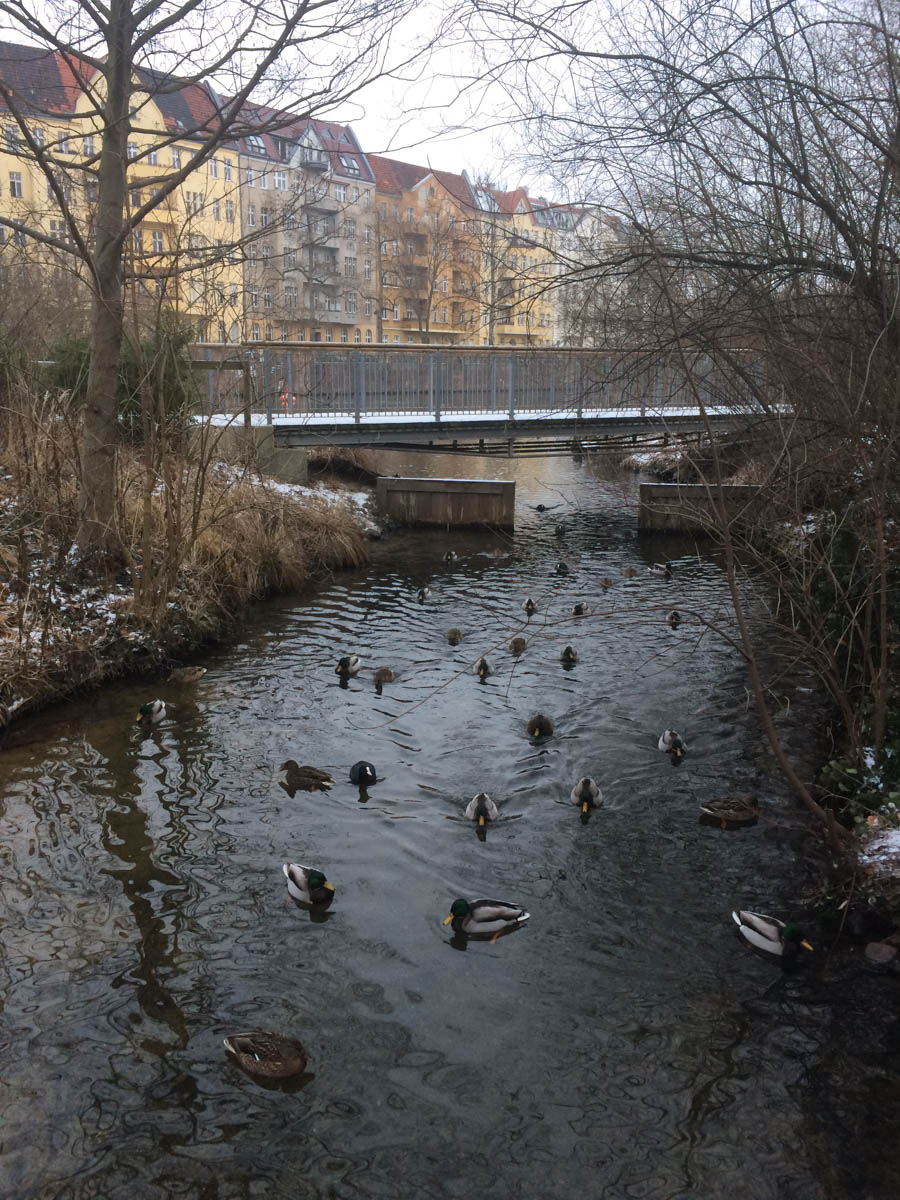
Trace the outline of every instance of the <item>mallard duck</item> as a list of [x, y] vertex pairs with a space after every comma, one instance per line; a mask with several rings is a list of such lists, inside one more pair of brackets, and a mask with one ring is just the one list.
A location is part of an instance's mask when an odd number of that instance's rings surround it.
[[601, 577], [599, 581], [599, 586], [604, 590], [606, 590], [613, 586], [613, 580], [609, 577]]
[[637, 572], [636, 568], [632, 567], [625, 567], [622, 573], [624, 577], [629, 578], [633, 578], [637, 576]]
[[682, 619], [680, 613], [676, 610], [672, 610], [667, 615], [666, 620], [669, 626], [673, 629], [677, 629], [680, 624]]
[[554, 536], [558, 539], [563, 539], [567, 535], [568, 531], [567, 527], [563, 524], [555, 526], [554, 532]]
[[483, 656], [473, 665], [473, 673], [477, 674], [482, 681], [493, 673], [492, 669], [486, 658]]
[[674, 759], [681, 759], [688, 748], [686, 744], [677, 732], [667, 728], [660, 737], [658, 741], [658, 750], [672, 755]]
[[454, 563], [458, 560], [458, 556], [453, 550], [449, 550], [444, 554], [444, 559], [445, 563], [450, 564]]
[[760, 812], [756, 798], [752, 796], [733, 796], [711, 801], [700, 807], [700, 813], [711, 821], [721, 824], [721, 829], [727, 829], [729, 825], [734, 826], [753, 824], [758, 820]]
[[524, 601], [522, 606], [526, 613], [529, 617], [533, 615], [537, 608], [536, 604], [530, 596]]
[[462, 631], [455, 627], [454, 627], [446, 632], [446, 641], [452, 646], [458, 645], [463, 639], [464, 635]]
[[269, 1078], [286, 1078], [302, 1073], [307, 1065], [307, 1054], [299, 1041], [266, 1031], [257, 1030], [231, 1035], [223, 1039], [227, 1052], [232, 1055], [240, 1067], [249, 1074]]
[[431, 598], [432, 593], [430, 588], [426, 587], [418, 588], [417, 595], [417, 599], [420, 604], [424, 604], [427, 600]]
[[581, 807], [582, 814], [586, 815], [591, 808], [600, 808], [603, 803], [601, 789], [591, 777], [582, 777], [575, 785], [570, 794], [570, 799], [573, 804]]
[[791, 923], [787, 924], [774, 917], [744, 910], [732, 911], [732, 917], [744, 939], [756, 948], [777, 956], [794, 957], [800, 947], [812, 951], [813, 947], [805, 938], [802, 930], [798, 925]]
[[540, 713], [531, 716], [527, 721], [526, 728], [529, 735], [536, 738], [552, 736], [554, 727], [550, 718]]
[[173, 669], [166, 680], [167, 684], [184, 685], [195, 683], [205, 676], [207, 672], [207, 668], [200, 666], [190, 666]]
[[335, 669], [335, 673], [345, 678], [355, 676], [361, 668], [361, 659], [356, 655], [347, 655], [340, 658]]
[[467, 805], [465, 811], [465, 817], [469, 820], [478, 822], [479, 826], [483, 826], [486, 821], [495, 821], [499, 816], [499, 810], [497, 805], [487, 793], [479, 792]]
[[377, 773], [373, 764], [364, 760], [360, 760], [352, 765], [349, 772], [350, 781], [363, 787], [368, 784], [374, 784], [377, 780]]
[[146, 702], [139, 707], [137, 718], [137, 723], [147, 726], [155, 725], [162, 721], [166, 716], [166, 705], [161, 699], [157, 699], [151, 702]]
[[300, 903], [315, 905], [330, 904], [334, 897], [335, 888], [327, 879], [324, 872], [298, 864], [283, 863], [283, 872], [286, 878], [288, 892], [293, 899]]
[[449, 915], [443, 921], [444, 925], [451, 924], [454, 933], [470, 936], [495, 936], [504, 931], [518, 928], [529, 919], [530, 914], [520, 906], [507, 902], [485, 898], [470, 900], [459, 898], [453, 901]]
[[649, 573], [659, 576], [669, 580], [673, 579], [673, 571], [670, 563], [652, 563], [647, 569]]
[[561, 561], [556, 563], [555, 572], [556, 576], [566, 576], [570, 574], [568, 565], [565, 562]]
[[375, 670], [374, 675], [374, 680], [377, 694], [381, 696], [383, 684], [394, 682], [395, 676], [393, 671], [390, 667], [384, 666]]
[[533, 506], [534, 510], [541, 513], [560, 507], [560, 504], [549, 506], [542, 504], [537, 504], [539, 505]]
[[336, 785], [328, 772], [317, 767], [303, 767], [293, 758], [288, 758], [288, 762], [283, 762], [277, 770], [283, 770], [284, 774], [283, 784], [285, 792], [325, 792]]
[[590, 606], [584, 602], [578, 602], [572, 606], [571, 612], [573, 616], [577, 616], [590, 615]]
[[523, 637], [519, 636], [512, 638], [507, 649], [514, 655], [521, 655], [527, 648], [527, 640]]
[[309, 765], [300, 765], [294, 760], [286, 760], [279, 769], [285, 774], [281, 785], [292, 795], [296, 791], [301, 790], [308, 791], [327, 790], [335, 785], [335, 781], [329, 772]]
[[577, 661], [577, 653], [571, 645], [566, 645], [560, 653], [560, 661], [564, 664], [574, 665]]

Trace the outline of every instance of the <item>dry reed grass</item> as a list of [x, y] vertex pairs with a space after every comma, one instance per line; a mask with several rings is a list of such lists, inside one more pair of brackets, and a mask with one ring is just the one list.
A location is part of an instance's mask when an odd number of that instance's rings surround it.
[[77, 520], [78, 431], [65, 396], [6, 396], [0, 457], [0, 727], [23, 712], [116, 675], [152, 669], [192, 645], [222, 634], [262, 595], [299, 589], [322, 573], [366, 562], [365, 538], [351, 505], [286, 493], [254, 475], [215, 465], [210, 454], [181, 457], [171, 452], [150, 465], [138, 450], [121, 449], [118, 463], [119, 532], [129, 570], [99, 578], [85, 572], [74, 543]]

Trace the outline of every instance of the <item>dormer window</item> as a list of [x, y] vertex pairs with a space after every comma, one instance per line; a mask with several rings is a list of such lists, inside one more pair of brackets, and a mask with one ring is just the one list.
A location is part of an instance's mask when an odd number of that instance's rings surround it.
[[359, 175], [361, 172], [359, 165], [355, 159], [345, 155], [339, 155], [339, 161], [349, 175]]
[[246, 140], [248, 148], [251, 153], [263, 155], [266, 153], [265, 145], [262, 138], [259, 135], [253, 134], [248, 136]]

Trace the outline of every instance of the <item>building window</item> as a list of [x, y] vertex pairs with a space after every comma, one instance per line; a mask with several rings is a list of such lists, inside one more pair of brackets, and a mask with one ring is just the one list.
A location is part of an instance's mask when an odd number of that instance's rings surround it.
[[357, 261], [355, 256], [345, 256], [344, 261], [344, 270], [345, 276], [352, 277], [356, 277], [357, 267]]
[[158, 151], [155, 147], [148, 152], [147, 161], [149, 165], [158, 165]]
[[365, 191], [362, 198], [363, 204], [363, 209], [369, 209], [371, 205], [371, 194], [369, 191]]
[[231, 161], [226, 159], [227, 160], [223, 160], [224, 176], [225, 181], [230, 182], [232, 181], [232, 165]]
[[85, 192], [86, 200], [90, 203], [94, 203], [98, 200], [99, 190], [98, 182], [95, 180], [87, 180], [85, 184]]
[[371, 329], [367, 329], [365, 333], [365, 342], [370, 345], [372, 341], [372, 333]]
[[407, 223], [411, 224], [415, 224], [414, 212], [413, 207], [408, 207], [406, 213], [406, 217]]
[[407, 303], [406, 308], [406, 320], [412, 320], [416, 317], [411, 303]]
[[83, 139], [83, 153], [85, 157], [93, 157], [94, 153], [94, 135], [86, 135]]
[[252, 167], [246, 167], [246, 185], [251, 188], [255, 183], [255, 169]]
[[352, 219], [348, 219], [343, 222], [343, 236], [346, 238], [355, 238], [357, 233], [356, 221]]
[[369, 225], [364, 228], [364, 244], [371, 244], [372, 240], [372, 236], [373, 230]]
[[258, 300], [259, 296], [257, 287], [250, 288], [250, 304], [251, 308], [258, 308]]
[[5, 132], [6, 150], [11, 153], [17, 153], [19, 142], [19, 132], [17, 127], [13, 125], [5, 127]]
[[294, 285], [285, 285], [285, 305], [289, 308], [297, 308], [298, 288]]
[[331, 327], [327, 327], [325, 334], [325, 342], [333, 342], [333, 330]]
[[269, 185], [268, 184], [268, 175], [266, 171], [262, 170], [261, 169], [259, 177], [259, 185], [262, 190], [267, 190]]
[[248, 207], [248, 225], [253, 228], [256, 224], [256, 212], [255, 205], [251, 204]]
[[270, 211], [267, 207], [263, 207], [260, 211], [261, 226], [266, 227], [269, 225]]
[[225, 217], [227, 222], [233, 222], [235, 213], [233, 200], [228, 199], [225, 203]]
[[217, 158], [213, 157], [208, 160], [210, 178], [219, 178], [219, 172], [218, 168], [219, 166]]
[[356, 315], [357, 311], [357, 298], [355, 293], [347, 293], [345, 297], [345, 313], [348, 315]]
[[32, 128], [32, 138], [39, 150], [44, 148], [45, 140], [44, 130], [41, 127]]
[[266, 324], [265, 329], [265, 338], [268, 342], [273, 340], [273, 329], [271, 324]]
[[284, 257], [285, 267], [288, 269], [296, 268], [297, 264], [297, 249], [286, 245], [284, 248]]
[[274, 172], [274, 188], [277, 190], [287, 190], [287, 173], [283, 170], [278, 170]]
[[9, 179], [9, 189], [11, 198], [23, 198], [22, 174], [19, 172], [10, 172]]
[[370, 260], [365, 260], [364, 265], [364, 278], [367, 280], [371, 280], [372, 276], [372, 264]]
[[137, 158], [138, 153], [138, 146], [136, 142], [132, 141], [127, 141], [127, 156], [129, 160]]
[[252, 328], [252, 341], [260, 341], [260, 325], [257, 323], [253, 323]]
[[177, 170], [181, 168], [181, 149], [177, 147], [172, 147], [172, 162], [173, 168]]
[[440, 283], [440, 288], [441, 292], [446, 294], [448, 290], [448, 281], [446, 276], [442, 276]]
[[335, 199], [340, 202], [345, 202], [347, 199], [347, 188], [345, 184], [340, 183], [336, 183], [334, 189]]
[[218, 221], [221, 216], [220, 206], [220, 202], [218, 199], [214, 199], [213, 204], [213, 218]]
[[237, 285], [234, 282], [229, 285], [229, 302], [234, 305], [237, 301], [238, 293]]
[[366, 298], [364, 302], [364, 312], [367, 317], [371, 317], [372, 313], [372, 298]]
[[264, 287], [263, 292], [263, 304], [264, 308], [268, 309], [272, 307], [272, 296], [270, 287]]
[[154, 231], [152, 234], [152, 241], [153, 251], [158, 254], [163, 252], [164, 246], [162, 232]]
[[354, 342], [358, 344], [361, 340], [361, 331], [357, 328], [354, 332]]
[[360, 188], [355, 186], [350, 189], [352, 203], [359, 203], [360, 197]]
[[271, 252], [269, 244], [265, 244], [262, 249], [262, 257], [264, 265], [267, 265], [269, 262]]
[[341, 331], [340, 340], [342, 343], [346, 343], [348, 340], [348, 333], [347, 329], [342, 327]]

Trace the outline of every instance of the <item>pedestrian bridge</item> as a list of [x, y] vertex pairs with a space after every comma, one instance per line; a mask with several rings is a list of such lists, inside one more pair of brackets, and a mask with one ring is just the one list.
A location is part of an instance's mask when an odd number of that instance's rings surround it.
[[749, 363], [727, 378], [706, 359], [697, 356], [688, 368], [627, 351], [357, 346], [338, 347], [259, 343], [241, 347], [215, 345], [194, 347], [194, 364], [206, 372], [205, 417], [217, 424], [269, 425], [279, 448], [333, 445], [488, 454], [554, 454], [584, 448], [620, 445], [648, 437], [666, 441], [670, 435], [703, 437], [713, 431], [744, 428], [755, 406], [751, 394], [760, 386]]

